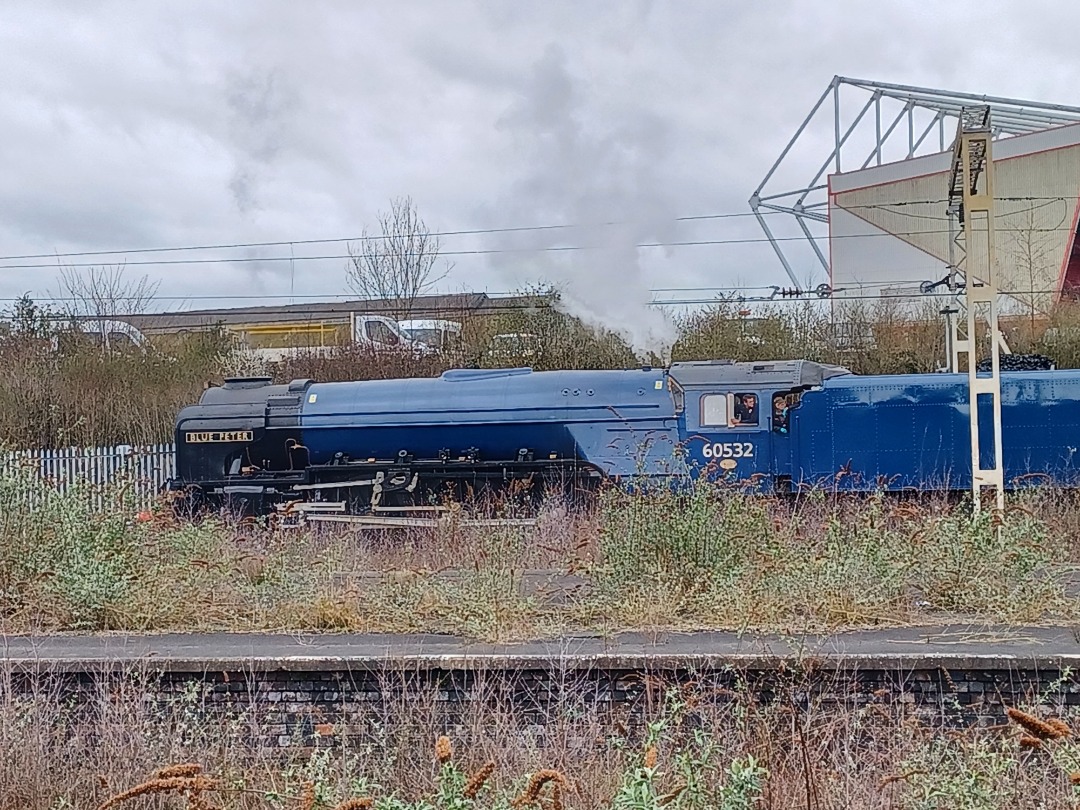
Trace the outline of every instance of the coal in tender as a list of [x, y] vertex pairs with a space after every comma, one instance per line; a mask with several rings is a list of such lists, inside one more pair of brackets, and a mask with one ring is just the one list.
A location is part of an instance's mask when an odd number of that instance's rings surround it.
[[[1056, 367], [1054, 361], [1045, 355], [1035, 354], [1001, 354], [999, 358], [999, 367], [1001, 371], [1039, 371], [1052, 370]], [[990, 372], [992, 368], [992, 358], [985, 358], [977, 364], [977, 372]]]

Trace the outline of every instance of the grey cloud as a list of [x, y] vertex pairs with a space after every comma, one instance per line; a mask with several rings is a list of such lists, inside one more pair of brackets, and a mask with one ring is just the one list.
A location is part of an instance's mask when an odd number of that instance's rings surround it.
[[[498, 263], [460, 255], [448, 286], [504, 289], [511, 279], [570, 273], [583, 286], [581, 303], [598, 317], [633, 321], [602, 294], [613, 284], [610, 267], [628, 267], [637, 287], [731, 284], [741, 280], [784, 283], [784, 273], [764, 243], [639, 252], [626, 246], [635, 240], [755, 238], [760, 235], [751, 219], [672, 225], [673, 216], [745, 211], [747, 197], [833, 73], [1070, 103], [1077, 60], [1067, 34], [1080, 22], [1080, 9], [1047, 2], [979, 4], [984, 17], [972, 17], [973, 4], [916, 8], [907, 2], [719, 3], [441, 2], [378, 4], [241, 0], [228, 4], [194, 0], [181, 12], [153, 3], [56, 4], [10, 0], [0, 32], [0, 72], [14, 79], [1, 86], [0, 251], [9, 254], [346, 236], [357, 234], [394, 195], [411, 194], [432, 227], [449, 230], [555, 222], [633, 221], [633, 227], [580, 229], [563, 238], [601, 241], [603, 252], [558, 260], [544, 253], [505, 254]], [[148, 268], [166, 295], [288, 293], [290, 276], [269, 262], [262, 271], [224, 265]], [[344, 262], [297, 263], [297, 294], [341, 292]], [[0, 298], [54, 285], [49, 274], [0, 271]], [[953, 38], [959, 25], [983, 19], [977, 50], [960, 59]], [[446, 250], [499, 247], [505, 242], [481, 236], [443, 239]], [[807, 154], [795, 173], [810, 174], [823, 156]], [[534, 234], [515, 237], [509, 247], [544, 246]], [[813, 272], [813, 256], [799, 257], [799, 272]]]
[[236, 151], [236, 164], [229, 182], [229, 187], [241, 215], [259, 207], [257, 196], [260, 175], [272, 168], [285, 145], [292, 127], [293, 117], [299, 113], [295, 95], [287, 86], [278, 71], [272, 69], [262, 73], [250, 73], [229, 79], [226, 90], [226, 102], [229, 112], [229, 133], [231, 142]]
[[[522, 270], [543, 275], [562, 288], [570, 311], [590, 322], [624, 333], [638, 349], [663, 351], [673, 332], [659, 312], [648, 308], [649, 286], [642, 272], [637, 245], [649, 239], [664, 241], [671, 233], [670, 224], [677, 210], [659, 174], [667, 153], [668, 125], [646, 111], [626, 112], [614, 120], [598, 121], [588, 113], [589, 89], [580, 77], [571, 76], [564, 51], [556, 45], [547, 46], [513, 103], [495, 126], [514, 140], [521, 159], [518, 170], [489, 216], [507, 223], [541, 213], [545, 221], [580, 225], [573, 237], [590, 246], [588, 250], [566, 254], [538, 254], [526, 264], [513, 253], [493, 258], [493, 265], [520, 283]], [[558, 231], [504, 237], [502, 243], [510, 249], [516, 246], [551, 247], [565, 243], [566, 235]]]

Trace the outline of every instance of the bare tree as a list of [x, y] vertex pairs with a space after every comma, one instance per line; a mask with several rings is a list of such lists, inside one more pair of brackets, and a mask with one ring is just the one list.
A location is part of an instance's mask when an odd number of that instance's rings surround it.
[[[125, 321], [127, 316], [142, 314], [150, 307], [160, 283], [151, 281], [145, 275], [137, 279], [125, 278], [125, 268], [121, 265], [110, 268], [87, 268], [61, 267], [59, 279], [60, 291], [54, 296], [60, 302], [58, 331], [80, 336], [89, 332], [87, 321], [93, 322], [93, 333], [97, 335], [102, 352], [108, 351], [114, 340], [121, 339], [109, 337], [114, 334], [107, 321]], [[76, 322], [82, 322], [82, 326], [76, 326]]]
[[154, 299], [160, 282], [151, 282], [146, 275], [134, 280], [125, 278], [125, 269], [122, 265], [111, 268], [60, 268], [60, 294], [55, 296], [63, 302], [62, 311], [71, 319], [113, 319], [145, 313]]
[[448, 263], [440, 274], [436, 268], [439, 252], [439, 240], [430, 233], [409, 197], [393, 199], [390, 212], [379, 213], [380, 234], [374, 235], [364, 229], [360, 247], [349, 246], [350, 262], [346, 272], [348, 286], [360, 298], [382, 300], [389, 316], [397, 320], [407, 320], [414, 314], [417, 299], [432, 290], [453, 268]]
[[1020, 222], [1008, 230], [1009, 243], [1005, 252], [1024, 288], [1010, 294], [1028, 309], [1030, 334], [1028, 339], [1035, 340], [1038, 316], [1048, 314], [1053, 301], [1052, 288], [1057, 268], [1050, 251], [1047, 229], [1037, 220], [1035, 208], [1020, 212]]

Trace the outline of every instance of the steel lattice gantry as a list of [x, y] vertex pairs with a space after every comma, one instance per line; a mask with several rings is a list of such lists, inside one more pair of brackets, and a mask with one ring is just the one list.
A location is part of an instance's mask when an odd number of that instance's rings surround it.
[[[991, 138], [1007, 137], [1080, 122], [1080, 107], [884, 83], [835, 75], [752, 194], [748, 203], [794, 286], [800, 286], [789, 259], [765, 217], [766, 212], [791, 214], [826, 274], [830, 264], [810, 226], [828, 223], [827, 174], [838, 173], [935, 152], [945, 152], [953, 146], [952, 137], [963, 111], [976, 105], [988, 108], [992, 120]], [[794, 148], [828, 117], [830, 152], [820, 157], [820, 164], [804, 186], [775, 190], [771, 185], [790, 166]]]
[[[1000, 359], [1001, 339], [998, 314], [999, 289], [994, 254], [995, 205], [992, 114], [988, 105], [962, 109], [958, 124], [948, 185], [949, 211], [957, 217], [959, 227], [958, 240], [962, 245], [963, 257], [959, 263], [964, 279], [963, 299], [966, 311], [965, 331], [962, 339], [955, 340], [955, 352], [966, 354], [969, 404], [973, 505], [978, 513], [983, 488], [994, 488], [996, 509], [1004, 509]], [[991, 368], [988, 374], [978, 374], [978, 326], [981, 319], [986, 323], [986, 340], [990, 347]], [[982, 398], [990, 401], [989, 464], [983, 464], [981, 418], [979, 403]]]

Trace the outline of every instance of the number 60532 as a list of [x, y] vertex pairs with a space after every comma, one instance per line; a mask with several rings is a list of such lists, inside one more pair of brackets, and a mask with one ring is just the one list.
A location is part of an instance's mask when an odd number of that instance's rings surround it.
[[753, 457], [754, 448], [751, 443], [737, 442], [730, 442], [726, 443], [705, 443], [703, 450], [703, 455], [707, 458], [748, 458]]

